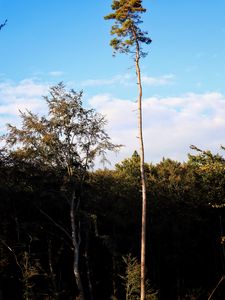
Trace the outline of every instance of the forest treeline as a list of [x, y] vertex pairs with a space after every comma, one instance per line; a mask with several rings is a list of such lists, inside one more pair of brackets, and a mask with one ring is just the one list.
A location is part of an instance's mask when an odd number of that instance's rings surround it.
[[[8, 131], [1, 138], [2, 145], [0, 155], [0, 298], [5, 300], [18, 299], [37, 299], [138, 300], [140, 296], [141, 191], [140, 186], [141, 175], [139, 154], [135, 151], [132, 156], [115, 165], [113, 170], [106, 169], [93, 171], [94, 157], [101, 155], [104, 160], [106, 151], [117, 150], [120, 146], [112, 143], [104, 128], [106, 122], [104, 117], [92, 109], [84, 109], [82, 101], [82, 92], [68, 91], [61, 82], [50, 89], [48, 96], [44, 97], [48, 107], [48, 115], [40, 116], [29, 111], [21, 112], [21, 128], [8, 124]], [[225, 157], [191, 146], [195, 153], [188, 156], [187, 162], [179, 162], [169, 159], [163, 159], [159, 164], [144, 164], [147, 186], [147, 212], [146, 285], [146, 300], [201, 299], [224, 299], [225, 238], [224, 229], [225, 187]]]
[[[224, 238], [223, 234], [225, 187], [225, 160], [222, 156], [199, 150], [195, 155], [189, 155], [188, 162], [182, 163], [165, 158], [158, 164], [146, 164], [148, 204], [147, 245], [151, 244], [151, 248], [147, 250], [147, 269], [151, 270], [151, 285], [154, 290], [158, 290], [158, 299], [206, 299], [224, 273]], [[0, 220], [1, 224], [0, 239], [0, 273], [1, 291], [3, 299], [75, 299], [76, 287], [73, 275], [73, 254], [70, 241], [69, 203], [65, 199], [65, 171], [61, 168], [52, 170], [37, 164], [25, 162], [17, 157], [4, 156], [2, 152], [0, 163]], [[127, 266], [123, 259], [129, 255], [139, 258], [141, 209], [140, 196], [140, 186], [139, 155], [135, 151], [131, 158], [126, 159], [115, 166], [115, 170], [100, 170], [88, 172], [84, 183], [80, 205], [79, 218], [81, 225], [81, 257], [80, 264], [81, 276], [84, 283], [84, 292], [87, 299], [139, 299], [137, 298], [126, 298]], [[224, 286], [217, 289], [215, 299], [224, 299]]]

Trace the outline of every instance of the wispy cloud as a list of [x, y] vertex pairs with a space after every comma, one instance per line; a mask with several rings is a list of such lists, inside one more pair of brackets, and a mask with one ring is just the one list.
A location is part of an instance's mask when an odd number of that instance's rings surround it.
[[199, 68], [195, 65], [189, 65], [191, 66], [187, 66], [185, 70], [185, 72], [189, 73], [194, 72]]
[[62, 71], [56, 70], [54, 71], [50, 71], [48, 74], [49, 76], [54, 77], [60, 77], [64, 75], [64, 72]]
[[126, 74], [113, 76], [112, 78], [104, 79], [91, 79], [85, 80], [81, 82], [81, 86], [85, 87], [92, 86], [107, 86], [112, 85], [119, 84], [123, 85], [132, 84], [132, 81], [133, 77], [131, 74], [127, 73]]
[[169, 85], [174, 83], [175, 77], [173, 74], [167, 74], [169, 75], [165, 75], [158, 77], [152, 77], [145, 75], [142, 76], [142, 80], [143, 84], [150, 86], [160, 86]]
[[115, 80], [116, 81], [113, 77], [112, 79], [91, 79], [85, 80], [81, 82], [81, 86], [85, 87], [89, 87], [102, 86], [111, 85], [115, 84]]
[[[134, 75], [129, 73], [126, 73], [122, 75], [117, 75], [111, 78], [105, 79], [89, 79], [81, 82], [81, 86], [85, 87], [104, 86], [111, 86], [120, 84], [121, 85], [135, 85], [137, 80], [135, 76]], [[152, 77], [145, 75], [142, 76], [142, 81], [144, 85], [153, 86], [157, 86], [168, 85], [174, 83], [175, 76], [172, 74], [167, 74], [169, 75], [164, 75], [157, 77]]]
[[[47, 86], [43, 84], [39, 83], [35, 83], [32, 79], [25, 79], [16, 84], [10, 81], [4, 82], [0, 84], [0, 93], [1, 97], [7, 97], [8, 100], [13, 98], [22, 96], [26, 97], [26, 98], [39, 96], [42, 93], [46, 92]], [[4, 99], [0, 99], [3, 100], [4, 102]]]

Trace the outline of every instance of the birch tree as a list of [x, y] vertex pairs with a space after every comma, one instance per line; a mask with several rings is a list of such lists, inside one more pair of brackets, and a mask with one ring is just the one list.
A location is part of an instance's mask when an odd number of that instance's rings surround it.
[[146, 226], [146, 182], [144, 164], [145, 160], [144, 155], [143, 124], [142, 126], [142, 83], [141, 76], [140, 59], [146, 56], [147, 53], [143, 51], [143, 44], [151, 44], [151, 40], [148, 36], [147, 32], [141, 29], [140, 24], [142, 23], [141, 16], [147, 10], [142, 5], [142, 0], [113, 0], [111, 7], [113, 12], [106, 16], [105, 17], [106, 20], [113, 20], [114, 24], [111, 29], [111, 34], [115, 37], [111, 40], [110, 44], [114, 50], [114, 54], [119, 53], [130, 54], [134, 61], [136, 72], [138, 88], [138, 125], [140, 149], [140, 167], [141, 175], [142, 197], [142, 214], [141, 237], [141, 300], [145, 300], [145, 272]]
[[49, 216], [44, 213], [61, 231], [70, 240], [73, 251], [73, 271], [80, 300], [84, 300], [84, 289], [80, 272], [80, 255], [81, 233], [81, 224], [79, 216], [80, 203], [81, 199], [81, 190], [88, 170], [92, 165], [96, 156], [101, 155], [104, 157], [106, 150], [114, 150], [117, 148], [111, 141], [104, 129], [106, 122], [105, 118], [92, 109], [84, 109], [82, 103], [82, 92], [76, 92], [72, 90], [67, 92], [64, 85], [62, 83], [50, 89], [50, 95], [45, 97], [48, 107], [48, 116], [40, 116], [29, 111], [21, 112], [22, 126], [21, 128], [8, 124], [8, 132], [3, 137], [6, 144], [6, 149], [11, 156], [34, 165], [40, 166], [49, 170], [61, 171], [63, 175], [66, 179], [63, 188], [65, 199], [68, 203], [70, 208], [70, 219], [71, 231], [70, 233]]

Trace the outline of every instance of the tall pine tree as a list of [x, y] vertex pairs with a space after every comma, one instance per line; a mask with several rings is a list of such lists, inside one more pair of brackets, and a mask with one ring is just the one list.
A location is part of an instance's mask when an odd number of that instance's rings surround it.
[[138, 124], [140, 148], [140, 167], [141, 175], [142, 197], [142, 218], [141, 241], [141, 300], [145, 300], [145, 275], [146, 229], [146, 182], [144, 164], [144, 145], [143, 136], [142, 113], [142, 85], [140, 63], [140, 59], [144, 57], [147, 53], [143, 51], [142, 45], [151, 43], [151, 40], [148, 36], [146, 31], [143, 31], [140, 27], [141, 22], [142, 24], [141, 14], [147, 11], [142, 5], [142, 0], [113, 0], [112, 7], [113, 12], [106, 16], [105, 17], [106, 20], [113, 20], [114, 24], [111, 29], [111, 34], [115, 37], [111, 40], [110, 44], [114, 50], [114, 54], [119, 53], [131, 54], [135, 64], [138, 88]]

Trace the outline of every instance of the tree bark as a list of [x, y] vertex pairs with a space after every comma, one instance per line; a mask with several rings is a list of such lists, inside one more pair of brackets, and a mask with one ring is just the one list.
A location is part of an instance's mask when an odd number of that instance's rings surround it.
[[80, 229], [78, 224], [76, 224], [75, 217], [79, 203], [77, 203], [75, 208], [75, 200], [76, 198], [75, 191], [73, 191], [71, 201], [70, 214], [71, 224], [71, 228], [72, 232], [71, 233], [72, 237], [73, 249], [74, 253], [73, 270], [78, 290], [80, 300], [85, 300], [84, 296], [84, 292], [81, 278], [80, 274], [79, 265], [80, 244]]
[[138, 99], [138, 129], [139, 133], [140, 155], [140, 169], [141, 175], [142, 197], [142, 210], [141, 233], [141, 296], [140, 300], [145, 300], [145, 271], [146, 243], [146, 204], [147, 200], [146, 193], [146, 181], [144, 165], [144, 143], [143, 136], [142, 113], [142, 89], [141, 74], [139, 62], [140, 56], [140, 50], [138, 41], [136, 39], [136, 54], [135, 63], [137, 79], [138, 88], [139, 92]]

